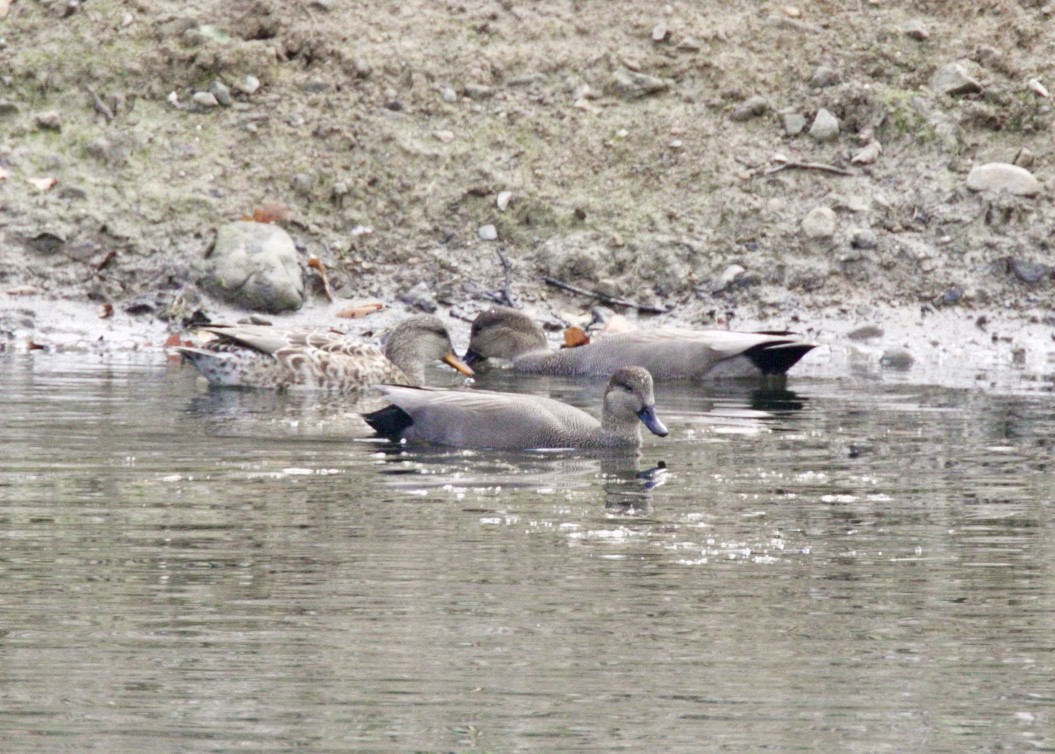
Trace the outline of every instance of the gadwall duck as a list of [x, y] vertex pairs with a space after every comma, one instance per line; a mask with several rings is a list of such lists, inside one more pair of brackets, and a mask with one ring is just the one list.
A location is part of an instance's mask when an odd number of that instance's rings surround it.
[[194, 365], [211, 385], [285, 389], [295, 385], [344, 391], [352, 391], [384, 383], [414, 385], [423, 384], [425, 364], [433, 360], [442, 361], [463, 374], [471, 376], [474, 371], [455, 355], [446, 326], [437, 317], [422, 315], [405, 320], [392, 330], [383, 349], [333, 331], [251, 325], [214, 325], [201, 328], [215, 337], [201, 347], [179, 347], [174, 349]]
[[562, 376], [607, 375], [622, 366], [646, 367], [656, 380], [673, 380], [784, 374], [815, 346], [786, 333], [747, 332], [666, 328], [613, 333], [581, 346], [551, 352], [541, 326], [520, 311], [501, 307], [494, 307], [480, 313], [472, 323], [470, 344], [463, 361], [471, 364], [490, 358], [510, 360], [515, 371]]
[[416, 388], [384, 385], [379, 388], [392, 405], [364, 415], [366, 422], [378, 433], [391, 439], [432, 443], [467, 448], [510, 450], [541, 448], [631, 448], [641, 445], [640, 422], [657, 436], [667, 436], [667, 429], [655, 414], [652, 379], [647, 370], [635, 366], [616, 370], [605, 387], [601, 422], [577, 408], [550, 398], [524, 394], [471, 390]]

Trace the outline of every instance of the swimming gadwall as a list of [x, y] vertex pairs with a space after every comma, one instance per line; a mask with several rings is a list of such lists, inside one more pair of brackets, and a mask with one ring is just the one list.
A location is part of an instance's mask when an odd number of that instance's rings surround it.
[[437, 317], [422, 315], [405, 320], [391, 331], [383, 350], [334, 331], [284, 328], [256, 325], [216, 325], [200, 328], [216, 337], [200, 347], [179, 347], [175, 349], [196, 367], [211, 385], [285, 389], [295, 385], [344, 391], [352, 391], [384, 383], [415, 385], [424, 383], [424, 366], [431, 360], [440, 360], [467, 376], [474, 372], [456, 356], [446, 327]]
[[392, 439], [423, 442], [467, 448], [484, 448], [506, 450], [541, 448], [631, 448], [641, 445], [640, 422], [656, 435], [667, 436], [667, 429], [655, 414], [652, 378], [646, 369], [630, 367], [616, 370], [605, 387], [602, 418], [600, 422], [582, 410], [550, 398], [524, 394], [471, 390], [451, 390], [390, 386], [386, 385], [379, 388], [392, 405], [363, 416], [367, 423], [379, 433]]
[[781, 333], [747, 332], [666, 328], [613, 333], [581, 346], [551, 352], [541, 326], [520, 311], [501, 307], [494, 307], [480, 313], [472, 323], [470, 344], [464, 360], [469, 365], [491, 357], [512, 361], [515, 371], [563, 376], [606, 375], [623, 366], [646, 367], [656, 380], [692, 379], [783, 374], [816, 346], [796, 340], [795, 336]]

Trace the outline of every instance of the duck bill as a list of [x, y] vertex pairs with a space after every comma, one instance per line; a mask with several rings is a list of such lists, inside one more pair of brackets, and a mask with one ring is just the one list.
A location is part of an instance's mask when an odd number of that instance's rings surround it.
[[442, 359], [444, 363], [450, 366], [458, 372], [466, 376], [474, 376], [474, 371], [466, 362], [461, 359], [452, 351], [447, 353]]
[[657, 436], [664, 437], [668, 435], [668, 430], [656, 414], [654, 406], [649, 406], [644, 408], [638, 413], [638, 417], [651, 432]]
[[462, 360], [464, 364], [469, 365], [476, 363], [483, 360], [479, 353], [471, 349], [468, 349], [465, 354]]

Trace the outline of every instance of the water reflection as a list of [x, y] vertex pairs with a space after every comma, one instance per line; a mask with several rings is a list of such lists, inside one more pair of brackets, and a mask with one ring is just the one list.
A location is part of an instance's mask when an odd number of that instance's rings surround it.
[[[397, 446], [372, 438], [352, 401], [204, 389], [192, 374], [154, 362], [102, 363], [46, 354], [46, 358], [0, 359], [0, 546], [0, 735], [9, 751], [149, 751], [165, 747], [190, 752], [281, 749], [381, 751], [536, 750], [696, 752], [701, 748], [744, 750], [978, 751], [1052, 749], [1055, 690], [1055, 476], [1050, 473], [1055, 420], [1047, 393], [1008, 395], [876, 382], [799, 379], [775, 392], [750, 386], [660, 386], [656, 396], [672, 435], [647, 439], [640, 452], [610, 457], [571, 452], [507, 454]], [[598, 387], [543, 379], [521, 385], [597, 411]]]

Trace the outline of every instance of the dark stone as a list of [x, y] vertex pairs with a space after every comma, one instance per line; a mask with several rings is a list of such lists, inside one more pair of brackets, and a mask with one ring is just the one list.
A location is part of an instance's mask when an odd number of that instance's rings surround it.
[[1037, 283], [1044, 278], [1050, 276], [1052, 269], [1049, 265], [1012, 258], [1009, 262], [1010, 271], [1018, 278], [1024, 282], [1031, 284]]

